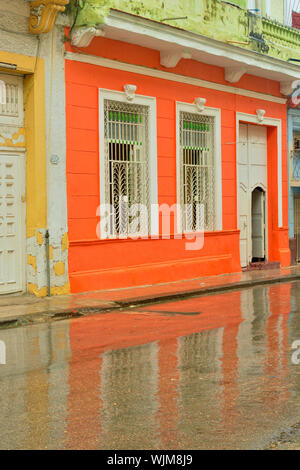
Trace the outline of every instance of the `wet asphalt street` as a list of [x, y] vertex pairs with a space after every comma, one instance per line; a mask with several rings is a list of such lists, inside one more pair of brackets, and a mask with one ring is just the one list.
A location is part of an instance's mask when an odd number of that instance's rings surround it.
[[96, 314], [88, 317], [0, 330], [0, 340], [6, 344], [6, 365], [0, 365], [0, 449], [207, 449], [300, 448], [300, 365], [292, 365], [293, 341], [300, 340], [300, 281], [250, 289], [131, 309], [127, 311]]

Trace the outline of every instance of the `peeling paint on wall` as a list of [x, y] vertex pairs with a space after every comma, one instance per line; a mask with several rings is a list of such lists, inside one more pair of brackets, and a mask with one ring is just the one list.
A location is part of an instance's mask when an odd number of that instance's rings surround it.
[[63, 251], [67, 250], [69, 246], [68, 233], [65, 233], [62, 238], [62, 249]]
[[47, 275], [45, 267], [46, 267], [46, 251], [44, 243], [45, 237], [45, 230], [40, 230], [36, 232], [35, 236], [27, 239], [27, 281], [28, 291], [37, 295], [37, 292], [41, 292], [46, 288], [45, 295], [47, 295]]
[[54, 266], [54, 271], [56, 276], [61, 276], [65, 274], [65, 264], [62, 262], [57, 262]]
[[33, 256], [29, 254], [27, 254], [27, 262], [28, 266], [32, 266], [33, 269], [35, 274], [37, 273], [37, 267], [36, 256]]
[[1, 126], [0, 129], [0, 145], [16, 147], [25, 147], [26, 143], [25, 142], [25, 129], [23, 128], [18, 128], [11, 126]]
[[[59, 17], [52, 34], [45, 34], [38, 37], [28, 34], [29, 6], [26, 0], [0, 0], [0, 14], [2, 25], [16, 33], [8, 33], [4, 30], [0, 30], [0, 53], [2, 62], [17, 64], [19, 72], [24, 73], [24, 99], [25, 123], [3, 123], [0, 128], [0, 147], [20, 149], [26, 148], [26, 188], [24, 192], [24, 203], [26, 194], [26, 254], [25, 258], [26, 276], [24, 287], [29, 292], [39, 296], [47, 296], [47, 265], [45, 232], [48, 227], [50, 237], [49, 244], [51, 295], [67, 294], [70, 290], [68, 275], [68, 250], [65, 155], [65, 98], [64, 47], [64, 27]], [[52, 154], [59, 156], [58, 164], [50, 165]]]
[[[46, 243], [45, 230], [39, 230], [37, 231], [35, 236], [27, 239], [27, 281], [28, 291], [40, 297], [47, 295], [47, 274]], [[68, 250], [64, 248], [68, 237], [67, 233], [55, 234], [57, 235], [50, 234], [49, 247], [51, 295], [60, 295], [70, 293], [70, 288], [68, 278]]]
[[44, 236], [39, 230], [36, 235], [37, 242], [41, 247], [43, 244], [44, 240]]
[[61, 230], [54, 232], [50, 232], [50, 241], [49, 239], [50, 247], [49, 253], [50, 257], [50, 266], [51, 288], [60, 288], [58, 289], [66, 288], [66, 284], [68, 283], [68, 251], [65, 247], [66, 240], [68, 240], [68, 234]]
[[[272, 1], [271, 16], [274, 20], [262, 16], [266, 14], [265, 2], [262, 0], [262, 6], [261, 15], [252, 14], [249, 19], [247, 4], [245, 0], [227, 2], [219, 0], [141, 0], [86, 0], [79, 9], [76, 21], [76, 27], [98, 26], [106, 23], [110, 10], [116, 10], [135, 15], [213, 38], [224, 42], [235, 41], [237, 46], [248, 49], [282, 59], [287, 60], [291, 57], [300, 59], [300, 31], [284, 26], [283, 21], [284, 10], [283, 5], [283, 0]], [[72, 1], [69, 10], [75, 16], [77, 9]]]

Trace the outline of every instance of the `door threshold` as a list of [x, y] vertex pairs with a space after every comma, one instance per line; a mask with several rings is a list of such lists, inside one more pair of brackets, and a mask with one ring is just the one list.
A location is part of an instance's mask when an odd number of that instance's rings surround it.
[[281, 265], [280, 266], [280, 262], [252, 262], [254, 263], [250, 263], [247, 267], [241, 269], [244, 272], [250, 271], [265, 270], [280, 269]]

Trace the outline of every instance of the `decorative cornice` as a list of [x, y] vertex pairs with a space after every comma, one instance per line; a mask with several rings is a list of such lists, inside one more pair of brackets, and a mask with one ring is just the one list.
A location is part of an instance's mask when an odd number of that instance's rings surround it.
[[214, 82], [212, 82], [189, 76], [177, 74], [144, 66], [136, 65], [124, 62], [120, 62], [116, 60], [107, 59], [102, 57], [80, 53], [65, 52], [65, 56], [68, 60], [72, 60], [122, 71], [148, 76], [154, 78], [169, 80], [174, 82], [183, 83], [217, 91], [219, 91], [247, 97], [280, 104], [285, 105], [288, 101], [284, 98], [275, 96], [246, 89], [239, 88]]
[[288, 103], [288, 107], [295, 109], [297, 109], [300, 105], [300, 83], [298, 80], [298, 85], [293, 92], [290, 97]]
[[226, 67], [225, 70], [225, 79], [230, 83], [237, 83], [247, 71], [247, 67], [241, 66], [232, 66], [230, 67]]
[[160, 54], [160, 62], [163, 67], [168, 68], [173, 68], [177, 66], [179, 62], [182, 58], [186, 59], [190, 59], [192, 58], [192, 54], [187, 51], [176, 50], [174, 51], [161, 51]]
[[71, 37], [71, 41], [72, 45], [79, 47], [88, 47], [94, 38], [94, 37], [98, 37], [105, 36], [105, 30], [94, 27], [80, 27], [82, 28], [77, 28], [72, 32]]
[[35, 0], [30, 2], [29, 32], [33, 34], [38, 34], [47, 33], [51, 31], [53, 27], [57, 14], [61, 12], [65, 11], [65, 7], [69, 2], [69, 0]]
[[299, 83], [299, 80], [294, 80], [292, 81], [282, 81], [280, 84], [280, 89], [281, 93], [285, 96], [290, 96], [294, 91], [297, 87]]

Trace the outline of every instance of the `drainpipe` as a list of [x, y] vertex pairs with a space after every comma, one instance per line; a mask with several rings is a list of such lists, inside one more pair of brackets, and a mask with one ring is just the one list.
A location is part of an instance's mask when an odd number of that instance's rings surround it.
[[47, 295], [49, 298], [51, 294], [50, 283], [50, 267], [49, 242], [49, 232], [47, 228], [45, 235], [46, 247], [46, 261], [47, 279]]

